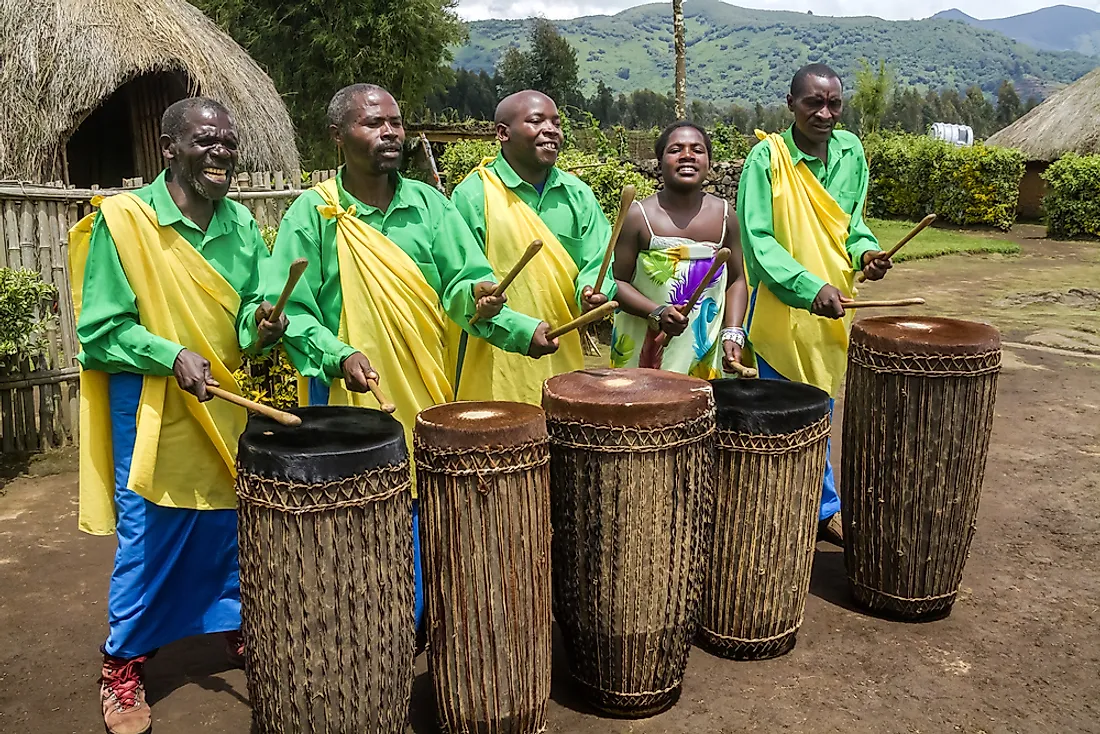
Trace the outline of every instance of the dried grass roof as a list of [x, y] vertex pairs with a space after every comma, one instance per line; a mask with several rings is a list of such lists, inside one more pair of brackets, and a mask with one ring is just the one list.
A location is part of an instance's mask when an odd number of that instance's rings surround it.
[[1029, 161], [1053, 161], [1068, 152], [1083, 154], [1100, 154], [1100, 68], [1054, 94], [1014, 123], [989, 138], [988, 144], [1021, 149]]
[[59, 148], [86, 117], [123, 84], [146, 73], [182, 72], [193, 86], [191, 92], [217, 98], [234, 112], [241, 138], [241, 163], [244, 168], [291, 171], [299, 167], [291, 119], [272, 81], [248, 54], [199, 10], [183, 0], [3, 0], [0, 9], [0, 177], [36, 180], [49, 176]]

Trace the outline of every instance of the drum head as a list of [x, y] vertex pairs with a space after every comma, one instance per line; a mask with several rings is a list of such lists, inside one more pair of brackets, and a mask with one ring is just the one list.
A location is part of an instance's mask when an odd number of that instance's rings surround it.
[[429, 447], [468, 449], [472, 448], [485, 449], [492, 447], [510, 447], [547, 439], [544, 413], [539, 407], [527, 404], [499, 401], [485, 402], [461, 402], [439, 405], [421, 411], [416, 420], [415, 437]]
[[664, 427], [679, 424], [702, 417], [713, 410], [713, 395], [710, 385], [701, 379], [661, 370], [638, 368], [618, 369], [588, 369], [551, 377], [544, 385], [542, 402], [548, 419], [568, 420], [593, 425], [644, 427]]
[[318, 406], [294, 409], [290, 412], [303, 418], [299, 427], [284, 426], [269, 418], [252, 414], [239, 443], [238, 464], [242, 471], [273, 479], [278, 479], [301, 484], [314, 484], [340, 480], [375, 469], [404, 462], [408, 455], [402, 425], [391, 416], [378, 410], [340, 406]]
[[985, 324], [963, 320], [934, 317], [887, 316], [861, 319], [854, 323], [851, 334], [851, 342], [880, 352], [913, 355], [947, 356], [983, 354], [1000, 349], [1000, 333], [995, 327]]
[[816, 423], [829, 414], [829, 395], [815, 386], [782, 380], [764, 379], [719, 379], [711, 382], [715, 395], [718, 430], [755, 435], [778, 435], [789, 434]]

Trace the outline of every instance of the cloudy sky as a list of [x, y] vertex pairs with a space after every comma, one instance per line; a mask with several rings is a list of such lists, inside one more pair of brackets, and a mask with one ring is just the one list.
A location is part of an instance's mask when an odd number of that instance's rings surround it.
[[[936, 0], [815, 0], [738, 0], [732, 4], [763, 9], [804, 11], [811, 10], [818, 15], [870, 15], [891, 19], [910, 19], [927, 17], [942, 10], [956, 7], [976, 18], [997, 18], [1029, 12], [1050, 5], [1058, 4], [1058, 0]], [[632, 6], [646, 4], [648, 0], [459, 0], [459, 14], [468, 21], [489, 18], [520, 18], [538, 15], [558, 19], [600, 14], [610, 15]], [[1065, 3], [1087, 8], [1100, 12], [1100, 0], [1071, 0]]]

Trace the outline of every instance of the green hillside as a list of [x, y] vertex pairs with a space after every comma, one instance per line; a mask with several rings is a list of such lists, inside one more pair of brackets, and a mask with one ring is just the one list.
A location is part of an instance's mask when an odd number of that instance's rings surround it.
[[[1012, 79], [1023, 98], [1033, 94], [1040, 96], [1091, 71], [1098, 60], [1077, 53], [1037, 51], [998, 33], [947, 20], [887, 21], [875, 18], [836, 18], [789, 12], [745, 9], [713, 0], [689, 0], [686, 5], [688, 97], [724, 102], [769, 103], [782, 99], [792, 74], [802, 64], [819, 61], [830, 64], [845, 78], [852, 79], [860, 58], [889, 60], [899, 83], [937, 89], [977, 85], [991, 94], [1004, 78]], [[671, 91], [673, 84], [673, 55], [670, 5], [654, 4], [629, 9], [613, 16], [594, 16], [556, 22], [576, 50], [586, 93], [591, 93], [600, 80], [618, 93], [645, 88]], [[469, 23], [470, 42], [455, 51], [455, 67], [491, 70], [507, 45], [518, 45], [526, 39], [529, 20], [492, 20]]]

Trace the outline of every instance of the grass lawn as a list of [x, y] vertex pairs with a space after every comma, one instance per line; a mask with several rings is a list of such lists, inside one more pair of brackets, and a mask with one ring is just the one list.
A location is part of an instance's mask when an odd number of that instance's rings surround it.
[[[907, 260], [927, 259], [951, 254], [984, 253], [1017, 254], [1021, 251], [1019, 245], [1005, 239], [995, 232], [971, 232], [932, 226], [926, 229], [902, 249], [894, 259], [896, 263]], [[900, 221], [869, 218], [867, 222], [884, 250], [890, 249], [915, 226], [915, 223]]]

